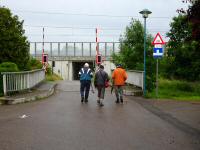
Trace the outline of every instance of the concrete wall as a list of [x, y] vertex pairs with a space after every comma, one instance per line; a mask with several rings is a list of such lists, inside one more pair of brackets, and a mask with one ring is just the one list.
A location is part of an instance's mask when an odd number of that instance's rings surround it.
[[[72, 68], [72, 63], [69, 61], [55, 61], [55, 67], [53, 67], [53, 72], [59, 75], [60, 76], [65, 80], [70, 80], [71, 76], [70, 75], [70, 68]], [[52, 63], [50, 60], [49, 62], [50, 66]]]
[[[69, 61], [56, 60], [58, 61], [55, 61], [55, 67], [53, 68], [53, 72], [59, 75], [65, 80], [73, 80], [73, 73], [74, 75], [72, 63], [74, 61], [69, 60]], [[109, 61], [105, 61], [102, 63], [104, 66], [104, 70], [109, 74], [107, 75], [111, 76], [111, 69], [115, 69], [115, 65], [111, 62]], [[47, 62], [51, 65], [52, 63], [52, 61]], [[85, 60], [84, 61], [85, 63]]]
[[101, 64], [104, 65], [104, 70], [109, 74], [107, 75], [111, 76], [111, 70], [116, 68], [114, 64], [112, 62], [108, 61], [105, 61]]

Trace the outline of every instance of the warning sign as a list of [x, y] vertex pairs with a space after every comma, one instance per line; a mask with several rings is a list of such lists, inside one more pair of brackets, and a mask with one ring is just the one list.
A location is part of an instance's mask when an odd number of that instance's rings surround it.
[[162, 38], [160, 34], [158, 33], [157, 33], [152, 43], [153, 45], [160, 44], [165, 44], [165, 43]]

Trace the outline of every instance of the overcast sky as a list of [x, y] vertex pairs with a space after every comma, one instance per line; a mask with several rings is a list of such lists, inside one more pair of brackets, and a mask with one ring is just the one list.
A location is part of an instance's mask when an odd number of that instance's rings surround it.
[[131, 18], [138, 19], [143, 23], [143, 19], [139, 13], [139, 12], [145, 8], [149, 9], [152, 13], [147, 20], [147, 31], [154, 36], [158, 31], [166, 41], [165, 34], [169, 29], [169, 25], [173, 17], [178, 15], [176, 11], [179, 8], [187, 8], [186, 4], [182, 4], [182, 0], [55, 0], [1, 0], [0, 5], [10, 8], [13, 14], [20, 16], [20, 20], [24, 20], [24, 28], [29, 41], [31, 42], [38, 41], [42, 41], [42, 26], [46, 27], [45, 28], [45, 41], [48, 42], [52, 41], [56, 42], [79, 41], [95, 41], [95, 28], [97, 27], [99, 30], [99, 38], [98, 36], [100, 42], [119, 41], [119, 34], [124, 34], [126, 26], [130, 24]]

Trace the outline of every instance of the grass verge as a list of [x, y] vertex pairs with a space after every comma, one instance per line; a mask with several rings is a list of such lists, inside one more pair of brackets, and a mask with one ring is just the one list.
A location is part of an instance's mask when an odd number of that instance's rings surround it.
[[157, 98], [162, 100], [163, 99], [170, 99], [184, 101], [199, 101], [200, 103], [200, 82], [190, 82], [175, 80], [159, 79], [158, 93], [158, 97], [156, 97], [156, 89], [154, 89], [151, 93], [147, 93], [147, 98]]
[[53, 74], [46, 74], [46, 80], [48, 81], [52, 81], [63, 80], [62, 77], [58, 76], [60, 75], [55, 74], [51, 75]]

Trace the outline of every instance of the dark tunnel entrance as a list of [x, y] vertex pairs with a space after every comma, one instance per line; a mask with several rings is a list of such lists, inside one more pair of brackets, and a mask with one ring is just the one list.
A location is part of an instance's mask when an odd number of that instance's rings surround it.
[[[83, 67], [86, 62], [84, 61], [85, 62], [72, 62], [73, 72], [73, 80], [79, 80], [78, 73], [82, 67]], [[91, 62], [87, 62], [89, 64], [90, 68], [90, 70], [91, 68], [93, 72], [94, 70], [94, 64], [95, 66], [94, 62], [90, 61]]]

